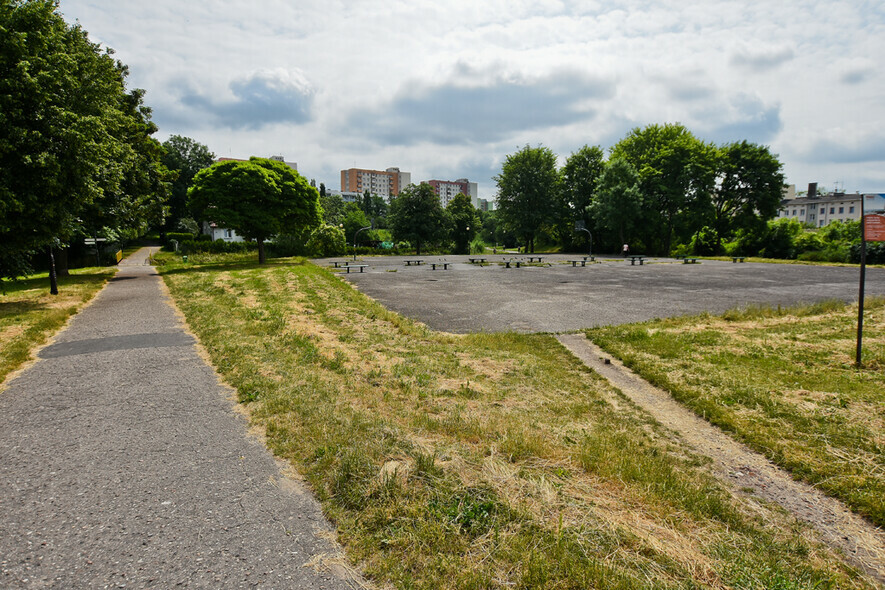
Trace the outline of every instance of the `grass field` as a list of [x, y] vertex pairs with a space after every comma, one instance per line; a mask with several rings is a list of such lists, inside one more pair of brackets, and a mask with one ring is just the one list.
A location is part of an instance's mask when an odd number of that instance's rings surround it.
[[864, 369], [854, 367], [858, 307], [834, 302], [787, 310], [759, 308], [727, 314], [651, 321], [640, 324], [588, 330], [588, 336], [653, 383], [671, 392], [674, 397], [713, 423], [729, 431], [798, 477], [841, 499], [879, 526], [885, 525], [885, 298], [868, 299], [865, 316]]
[[704, 469], [705, 464], [547, 335], [475, 334], [460, 336], [439, 333], [387, 311], [326, 270], [298, 260], [279, 260], [263, 267], [238, 259], [194, 256], [187, 266], [169, 255], [161, 271], [175, 300], [225, 380], [236, 389], [256, 425], [264, 428], [269, 446], [302, 473], [323, 504], [350, 556], [370, 578], [402, 588], [860, 588], [865, 583], [783, 515], [751, 500], [735, 500]]
[[19, 281], [3, 283], [0, 293], [0, 385], [7, 376], [30, 359], [34, 349], [42, 344], [103, 287], [116, 271], [116, 268], [85, 268], [70, 271], [70, 277], [58, 277], [59, 295], [49, 295], [49, 281], [47, 273], [38, 274]]

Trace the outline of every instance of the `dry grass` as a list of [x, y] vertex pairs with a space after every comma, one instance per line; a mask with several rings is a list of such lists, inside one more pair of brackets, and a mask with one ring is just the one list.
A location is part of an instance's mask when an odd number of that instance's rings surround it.
[[264, 428], [269, 446], [299, 469], [321, 500], [351, 558], [376, 580], [405, 588], [765, 588], [784, 581], [783, 588], [864, 587], [864, 583], [779, 514], [732, 498], [700, 467], [704, 462], [678, 446], [651, 420], [628, 403], [610, 404], [621, 394], [573, 358], [551, 336], [507, 334], [443, 335], [383, 309], [325, 270], [301, 263], [278, 263], [264, 268], [221, 266], [163, 273], [174, 297], [219, 370], [248, 405], [253, 421]]

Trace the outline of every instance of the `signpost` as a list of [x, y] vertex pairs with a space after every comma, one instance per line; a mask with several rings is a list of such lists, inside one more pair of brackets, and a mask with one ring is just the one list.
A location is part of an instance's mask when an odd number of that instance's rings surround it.
[[885, 215], [879, 214], [864, 214], [862, 209], [860, 270], [859, 305], [857, 337], [856, 360], [855, 364], [858, 368], [862, 366], [862, 346], [865, 279], [866, 251], [866, 241], [885, 241]]

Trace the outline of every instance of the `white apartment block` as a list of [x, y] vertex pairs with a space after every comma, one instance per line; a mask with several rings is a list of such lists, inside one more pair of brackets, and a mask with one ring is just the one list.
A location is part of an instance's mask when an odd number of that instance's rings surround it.
[[813, 227], [823, 227], [834, 221], [859, 221], [861, 217], [861, 209], [864, 195], [858, 194], [833, 193], [825, 195], [784, 199], [776, 219], [790, 218]]
[[463, 194], [470, 197], [472, 203], [476, 208], [478, 204], [477, 191], [477, 183], [472, 183], [467, 180], [462, 178], [454, 181], [432, 180], [426, 182], [433, 188], [435, 193], [439, 196], [441, 204], [444, 208], [459, 194]]

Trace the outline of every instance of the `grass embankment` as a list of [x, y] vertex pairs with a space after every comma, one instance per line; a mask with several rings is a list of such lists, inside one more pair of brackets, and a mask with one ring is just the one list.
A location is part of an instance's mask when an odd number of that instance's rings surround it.
[[47, 341], [73, 315], [103, 287], [108, 280], [116, 272], [116, 268], [86, 268], [72, 270], [70, 276], [58, 278], [59, 294], [54, 296], [49, 294], [49, 281], [47, 273], [38, 274], [19, 281], [3, 283], [0, 293], [0, 387], [9, 374], [31, 359], [32, 351]]
[[710, 421], [732, 433], [798, 477], [839, 498], [880, 526], [885, 526], [885, 299], [868, 299], [865, 309], [864, 354], [865, 369], [855, 368], [857, 306], [834, 302], [790, 309], [756, 308], [724, 314], [651, 321], [639, 324], [588, 330], [588, 337], [650, 381], [671, 392], [673, 396]]
[[751, 502], [735, 500], [703, 470], [702, 463], [548, 335], [491, 334], [453, 335], [438, 333], [384, 309], [326, 270], [300, 261], [275, 261], [263, 267], [241, 262], [182, 266], [171, 258], [161, 271], [177, 303], [217, 367], [249, 409], [253, 422], [264, 428], [269, 446], [303, 473], [337, 527], [340, 540], [369, 577], [402, 588], [864, 588], [864, 583], [780, 514]]

